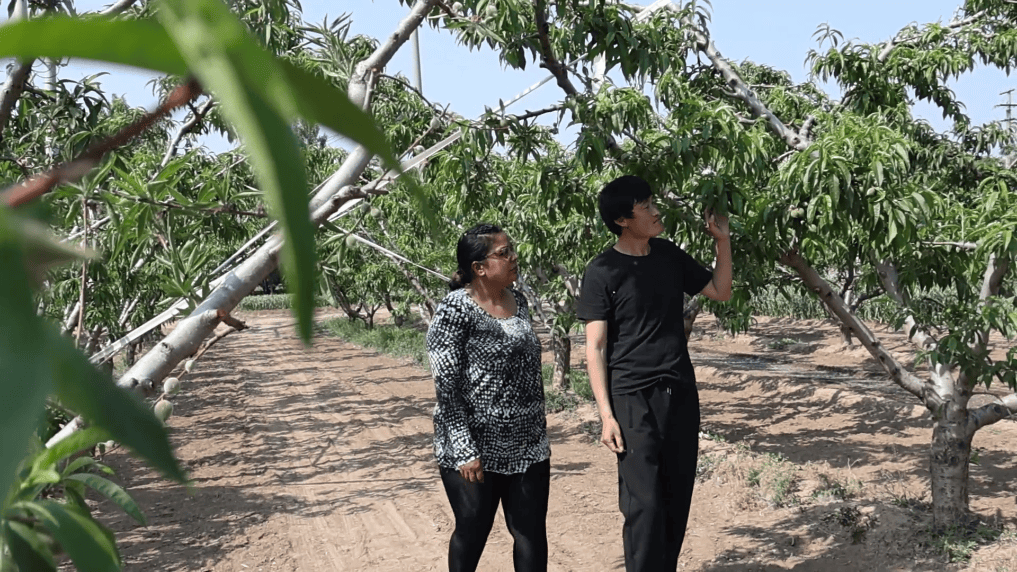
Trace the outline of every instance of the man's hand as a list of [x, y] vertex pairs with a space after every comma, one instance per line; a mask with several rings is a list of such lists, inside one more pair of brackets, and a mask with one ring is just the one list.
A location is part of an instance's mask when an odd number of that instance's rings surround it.
[[615, 453], [624, 453], [624, 444], [619, 424], [615, 418], [611, 417], [603, 421], [601, 441], [610, 450]]
[[707, 209], [704, 213], [704, 218], [706, 225], [706, 230], [715, 240], [726, 239], [730, 238], [729, 222], [728, 217], [716, 214], [711, 209]]
[[458, 469], [464, 479], [468, 482], [476, 482], [483, 483], [484, 478], [481, 460], [478, 458], [459, 467]]

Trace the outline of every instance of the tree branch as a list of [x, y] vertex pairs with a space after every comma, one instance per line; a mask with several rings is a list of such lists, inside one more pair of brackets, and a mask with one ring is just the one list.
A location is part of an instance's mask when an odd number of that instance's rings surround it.
[[558, 86], [569, 96], [575, 96], [579, 93], [568, 77], [566, 67], [555, 56], [549, 38], [549, 25], [545, 0], [533, 0], [538, 39], [541, 50], [542, 61], [540, 65], [548, 70], [556, 79]]
[[1011, 394], [1004, 397], [1000, 398], [998, 403], [991, 403], [969, 411], [969, 423], [977, 430], [1007, 418], [1017, 415], [1017, 394]]
[[718, 51], [709, 36], [690, 19], [686, 17], [682, 21], [692, 32], [695, 36], [697, 49], [706, 55], [716, 69], [723, 77], [729, 89], [728, 94], [746, 104], [754, 116], [764, 118], [771, 130], [785, 141], [790, 147], [799, 151], [805, 150], [812, 142], [785, 125], [755, 95], [749, 87], [740, 77]]
[[11, 114], [16, 103], [21, 96], [25, 88], [26, 83], [31, 73], [35, 59], [30, 59], [25, 61], [16, 63], [14, 69], [8, 77], [0, 92], [0, 141], [3, 141], [3, 134], [6, 130]]
[[190, 119], [179, 128], [169, 143], [165, 154], [160, 163], [160, 168], [164, 168], [176, 154], [179, 145], [184, 136], [185, 136], [194, 130], [211, 110], [215, 104], [214, 100], [210, 98], [200, 109], [192, 108], [192, 115]]
[[115, 190], [107, 189], [99, 192], [135, 202], [159, 207], [169, 209], [181, 210], [185, 212], [212, 215], [229, 214], [257, 218], [269, 218], [266, 212], [253, 212], [240, 210], [230, 205], [221, 205], [208, 208], [198, 208], [185, 206], [174, 202], [166, 201], [158, 201]]
[[[922, 34], [916, 34], [899, 40], [896, 36], [887, 42], [877, 57], [877, 61], [883, 62], [887, 59], [894, 48], [900, 45], [912, 42], [920, 38]], [[975, 22], [985, 14], [985, 11], [980, 11], [975, 14], [967, 18], [949, 23], [945, 27], [951, 31], [948, 33], [955, 33], [961, 28], [967, 25]]]
[[826, 305], [877, 360], [895, 383], [920, 399], [931, 408], [938, 405], [939, 398], [928, 391], [927, 385], [906, 369], [883, 347], [881, 343], [857, 316], [851, 313], [842, 300], [827, 282], [796, 252], [788, 252], [781, 256], [779, 262], [795, 270], [806, 286], [813, 290]]
[[[0, 88], [0, 141], [3, 141], [3, 134], [6, 130], [13, 108], [25, 89], [34, 64], [35, 59], [30, 59], [22, 62], [18, 62], [2, 88]], [[125, 11], [135, 4], [138, 0], [121, 0], [99, 13], [104, 16], [110, 16], [119, 14]]]

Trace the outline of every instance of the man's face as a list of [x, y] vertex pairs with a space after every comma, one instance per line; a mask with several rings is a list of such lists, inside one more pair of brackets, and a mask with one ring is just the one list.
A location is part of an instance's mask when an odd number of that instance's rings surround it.
[[651, 195], [651, 197], [643, 201], [635, 203], [633, 207], [633, 217], [628, 219], [624, 218], [620, 218], [617, 222], [623, 229], [623, 234], [628, 233], [628, 235], [634, 238], [646, 239], [655, 237], [665, 231], [661, 221], [661, 214], [659, 210], [656, 206]]

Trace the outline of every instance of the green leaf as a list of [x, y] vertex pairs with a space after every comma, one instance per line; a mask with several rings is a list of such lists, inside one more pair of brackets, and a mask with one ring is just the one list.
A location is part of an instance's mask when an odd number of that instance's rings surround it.
[[56, 393], [64, 405], [80, 414], [95, 426], [106, 430], [113, 439], [127, 446], [170, 479], [183, 483], [187, 478], [173, 455], [164, 426], [154, 415], [151, 410], [125, 390], [116, 386], [111, 378], [93, 367], [84, 355], [75, 349], [71, 342], [52, 330], [46, 347], [56, 385]]
[[109, 433], [99, 427], [90, 427], [75, 432], [41, 453], [33, 462], [33, 470], [51, 469], [59, 462], [78, 452], [92, 447], [98, 443], [110, 439]]
[[33, 529], [18, 522], [4, 521], [2, 532], [4, 542], [9, 548], [12, 556], [20, 571], [38, 571], [43, 572], [56, 571], [56, 565], [52, 554], [46, 544]]
[[215, 93], [222, 105], [222, 111], [244, 142], [264, 193], [266, 202], [275, 217], [280, 221], [285, 239], [281, 259], [287, 272], [287, 284], [293, 288], [293, 304], [301, 337], [305, 342], [311, 339], [314, 289], [315, 247], [313, 228], [309, 220], [306, 176], [297, 141], [288, 124], [298, 117], [297, 94], [276, 60], [250, 37], [243, 25], [226, 6], [215, 0], [168, 0], [162, 4], [159, 15], [170, 34], [178, 43], [186, 60], [204, 87]]
[[68, 555], [78, 569], [92, 572], [113, 571], [120, 571], [120, 559], [116, 547], [100, 525], [78, 509], [51, 501], [38, 501], [18, 504], [16, 507], [29, 511], [40, 520]]
[[76, 18], [60, 16], [19, 21], [2, 26], [0, 33], [0, 57], [14, 57], [23, 59], [44, 57], [56, 59], [71, 57], [103, 61], [156, 70], [175, 75], [185, 75], [188, 70], [178, 50], [162, 27], [150, 20], [104, 18], [100, 17]]
[[36, 316], [25, 259], [19, 246], [19, 239], [15, 232], [16, 219], [4, 208], [0, 206], [0, 267], [5, 275], [0, 280], [0, 316], [4, 316], [0, 332], [0, 394], [3, 398], [0, 402], [0, 482], [0, 498], [5, 497], [11, 485], [16, 468], [28, 451], [28, 442], [44, 409], [45, 399], [51, 387], [46, 354], [38, 350], [44, 345], [45, 333], [44, 323]]
[[393, 155], [389, 144], [374, 122], [373, 118], [350, 101], [347, 95], [330, 84], [326, 80], [288, 62], [279, 61], [282, 71], [286, 74], [287, 82], [299, 96], [296, 102], [303, 117], [327, 127], [336, 132], [356, 141], [381, 158], [387, 168], [401, 170], [398, 161]]
[[133, 518], [142, 525], [146, 525], [146, 520], [144, 515], [135, 501], [125, 490], [116, 484], [100, 476], [89, 473], [77, 473], [66, 477], [70, 480], [73, 480], [81, 482], [96, 491], [102, 494], [119, 506], [127, 514]]

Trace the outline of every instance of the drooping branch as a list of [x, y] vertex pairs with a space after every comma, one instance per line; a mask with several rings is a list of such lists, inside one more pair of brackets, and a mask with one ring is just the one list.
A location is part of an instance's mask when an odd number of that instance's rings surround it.
[[[877, 61], [883, 62], [887, 59], [894, 48], [901, 45], [910, 43], [919, 40], [923, 34], [917, 33], [904, 37], [900, 37], [900, 33], [889, 41], [888, 40], [880, 52], [877, 57]], [[951, 22], [945, 26], [948, 34], [952, 34], [956, 33], [966, 26], [976, 22], [985, 15], [985, 11], [979, 11], [973, 15], [964, 19]]]
[[805, 136], [806, 130], [799, 134], [788, 127], [770, 110], [757, 98], [755, 94], [717, 50], [711, 38], [689, 18], [684, 18], [683, 22], [694, 33], [697, 49], [704, 53], [711, 62], [714, 68], [721, 74], [729, 89], [727, 94], [742, 101], [749, 109], [755, 117], [761, 117], [765, 119], [769, 128], [786, 142], [788, 146], [799, 151], [805, 150], [812, 142]]
[[167, 147], [167, 149], [160, 163], [160, 168], [164, 168], [177, 153], [177, 149], [182, 139], [196, 128], [211, 110], [215, 104], [214, 100], [210, 98], [201, 108], [192, 108], [192, 114], [189, 120], [180, 127], [171, 139]]
[[[251, 256], [229, 273], [217, 287], [168, 335], [133, 365], [116, 383], [120, 387], [143, 393], [153, 391], [155, 381], [165, 378], [180, 361], [193, 354], [219, 323], [218, 311], [229, 312], [278, 266], [278, 255], [282, 245], [282, 238], [276, 234], [255, 251]], [[363, 145], [359, 145], [350, 154], [337, 172], [319, 186], [309, 204], [312, 222], [317, 226], [323, 223], [347, 201], [368, 196], [365, 192], [350, 186], [366, 168], [372, 156]], [[360, 63], [348, 89], [349, 98], [363, 108], [368, 101], [369, 83], [377, 74], [370, 70], [381, 70], [414, 30], [418, 27], [436, 0], [420, 0], [394, 34], [367, 59]], [[67, 424], [81, 427], [80, 417]], [[47, 442], [47, 448], [59, 441], [55, 438]], [[61, 431], [62, 438], [72, 433], [73, 429], [69, 432]]]
[[[898, 274], [895, 265], [887, 260], [882, 260], [876, 263], [877, 274], [888, 296], [902, 307], [907, 308], [911, 302], [906, 293], [899, 288]], [[909, 313], [904, 321], [904, 330], [907, 337], [918, 350], [926, 352], [932, 351], [937, 345], [936, 339], [924, 328], [919, 325], [915, 317]], [[951, 364], [936, 361], [929, 364], [932, 383], [939, 395], [949, 395], [954, 384]]]
[[882, 344], [856, 315], [852, 314], [843, 301], [826, 281], [796, 252], [788, 252], [781, 256], [779, 262], [795, 270], [806, 286], [813, 290], [824, 303], [877, 360], [895, 383], [918, 398], [932, 408], [939, 399], [928, 392], [925, 384], [901, 364], [884, 348]]
[[969, 423], [975, 431], [997, 422], [1017, 415], [1017, 394], [1011, 394], [1004, 397], [1000, 398], [998, 402], [988, 404], [969, 411]]
[[268, 218], [267, 212], [255, 212], [242, 210], [230, 205], [224, 204], [206, 208], [200, 208], [185, 206], [172, 201], [159, 201], [111, 189], [106, 189], [100, 192], [140, 204], [146, 204], [164, 209], [180, 210], [186, 212], [197, 214], [204, 214], [216, 216], [225, 214], [249, 217], [254, 218]]
[[23, 183], [9, 188], [0, 193], [0, 200], [9, 207], [21, 206], [43, 195], [62, 183], [80, 179], [99, 163], [105, 154], [125, 144], [175, 109], [193, 100], [201, 94], [201, 89], [197, 82], [192, 79], [176, 88], [156, 110], [148, 114], [111, 137], [92, 146], [74, 161], [58, 166], [49, 172], [32, 178]]

